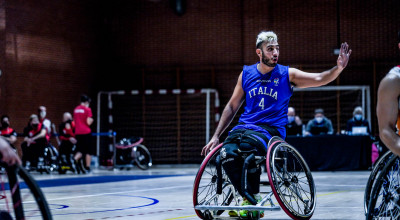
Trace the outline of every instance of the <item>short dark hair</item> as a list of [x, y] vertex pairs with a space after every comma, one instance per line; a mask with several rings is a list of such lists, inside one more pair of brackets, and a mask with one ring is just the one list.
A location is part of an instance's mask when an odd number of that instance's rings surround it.
[[315, 109], [314, 113], [317, 114], [319, 113], [324, 114], [324, 110], [321, 108], [317, 108], [319, 109]]
[[91, 100], [89, 96], [85, 95], [81, 95], [81, 102], [91, 102]]

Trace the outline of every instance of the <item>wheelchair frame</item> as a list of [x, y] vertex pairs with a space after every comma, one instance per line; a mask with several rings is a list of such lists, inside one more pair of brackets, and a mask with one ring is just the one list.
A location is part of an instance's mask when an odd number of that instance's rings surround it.
[[364, 202], [368, 204], [368, 209], [366, 215], [366, 219], [399, 219], [400, 215], [400, 157], [390, 152], [390, 153], [385, 154], [385, 160], [381, 160], [380, 165], [380, 170], [379, 175], [373, 172], [372, 172], [370, 176], [372, 184], [372, 189], [369, 196], [365, 195], [365, 198], [370, 198]]
[[[226, 210], [270, 211], [278, 211], [282, 209], [293, 219], [310, 219], [315, 209], [316, 199], [316, 192], [314, 182], [310, 170], [298, 151], [279, 137], [272, 137], [268, 144], [268, 151], [267, 156], [255, 156], [251, 153], [247, 155], [245, 161], [251, 161], [255, 161], [258, 165], [265, 161], [271, 189], [262, 199], [261, 202], [257, 202], [252, 196], [248, 194], [246, 186], [248, 168], [245, 163], [242, 174], [242, 191], [244, 195], [252, 205], [246, 206], [239, 206], [240, 195], [231, 183], [222, 168], [219, 154], [222, 144], [219, 145], [210, 152], [203, 161], [197, 174], [194, 182], [193, 195], [193, 202], [195, 211], [198, 216], [203, 219], [212, 219], [219, 216]], [[307, 180], [300, 180], [292, 171], [298, 172], [298, 168], [287, 166], [297, 162], [293, 160], [297, 160]], [[248, 212], [248, 219], [258, 219], [260, 214], [258, 211], [255, 217], [252, 212]], [[308, 185], [310, 195], [302, 195], [307, 192], [299, 184]], [[202, 184], [202, 178], [207, 180], [208, 174], [210, 177], [210, 183]], [[273, 194], [280, 205], [275, 205], [272, 199]], [[296, 209], [291, 206], [293, 201], [300, 207]], [[234, 201], [236, 205], [230, 206], [231, 201]], [[198, 198], [205, 195], [205, 199]], [[286, 173], [279, 175], [281, 171]], [[269, 207], [265, 206], [268, 201]], [[293, 154], [291, 158], [288, 154]], [[300, 210], [303, 209], [304, 213]]]
[[[151, 155], [148, 149], [142, 144], [144, 138], [140, 137], [140, 138], [137, 142], [126, 146], [116, 144], [116, 138], [114, 134], [113, 136], [113, 144], [114, 148], [113, 157], [113, 168], [125, 169], [129, 169], [134, 167], [134, 163], [140, 170], [145, 170], [149, 169], [152, 165], [152, 160]], [[117, 163], [117, 150], [120, 149], [131, 149], [129, 157], [130, 156], [132, 160], [133, 161], [126, 163]], [[142, 164], [142, 161], [146, 162]]]

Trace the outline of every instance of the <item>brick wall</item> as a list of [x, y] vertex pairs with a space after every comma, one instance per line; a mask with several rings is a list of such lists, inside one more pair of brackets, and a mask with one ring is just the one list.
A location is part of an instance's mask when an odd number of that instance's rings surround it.
[[[0, 67], [2, 74], [0, 81], [0, 113], [10, 114], [12, 126], [21, 132], [30, 114], [35, 113], [39, 105], [47, 106], [49, 116], [56, 124], [60, 123], [63, 112], [72, 110], [78, 102], [80, 93], [87, 93], [95, 99], [97, 92], [104, 90], [158, 88], [193, 88], [214, 87], [220, 91], [222, 106], [226, 103], [232, 92], [242, 65], [256, 63], [255, 38], [260, 30], [273, 30], [278, 34], [281, 47], [280, 63], [310, 71], [320, 71], [335, 66], [336, 56], [332, 54], [339, 40], [348, 42], [353, 50], [349, 68], [340, 76], [340, 85], [370, 85], [374, 101], [377, 84], [390, 67], [400, 61], [396, 45], [396, 31], [400, 29], [400, 2], [396, 0], [381, 1], [369, 0], [344, 1], [316, 0], [271, 1], [267, 0], [240, 1], [224, 0], [187, 0], [186, 12], [181, 16], [175, 14], [169, 0], [103, 1], [84, 0], [60, 1], [44, 1], [0, 0]], [[337, 10], [339, 5], [339, 34], [338, 36]], [[376, 128], [376, 118], [372, 123]], [[92, 106], [95, 113], [95, 101]]]

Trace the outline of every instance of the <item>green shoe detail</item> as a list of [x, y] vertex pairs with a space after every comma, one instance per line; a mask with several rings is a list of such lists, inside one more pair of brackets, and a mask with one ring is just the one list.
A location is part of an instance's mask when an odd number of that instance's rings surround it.
[[[241, 210], [239, 211], [240, 217], [247, 218], [247, 215], [248, 211], [246, 210]], [[252, 205], [247, 199], [243, 198], [243, 201], [241, 205], [242, 206]]]
[[239, 216], [237, 211], [235, 210], [230, 210], [228, 213], [229, 216], [232, 217], [238, 217]]

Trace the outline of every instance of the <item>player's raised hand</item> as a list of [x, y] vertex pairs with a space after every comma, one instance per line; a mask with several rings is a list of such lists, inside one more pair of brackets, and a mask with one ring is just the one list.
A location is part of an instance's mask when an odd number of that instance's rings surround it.
[[352, 51], [353, 50], [349, 49], [349, 46], [346, 41], [345, 43], [342, 43], [341, 46], [339, 54], [337, 61], [337, 67], [343, 69], [347, 66], [349, 59], [350, 56]]

